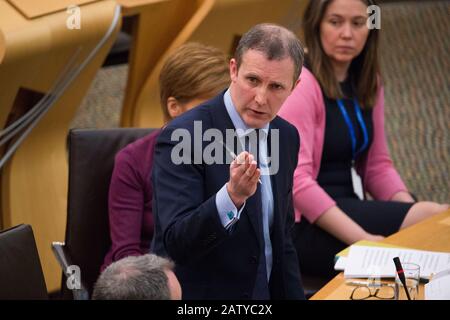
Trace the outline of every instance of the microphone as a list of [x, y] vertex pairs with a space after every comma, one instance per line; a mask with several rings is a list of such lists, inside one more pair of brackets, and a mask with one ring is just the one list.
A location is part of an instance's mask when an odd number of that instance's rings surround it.
[[400, 280], [403, 285], [408, 300], [411, 300], [407, 286], [403, 268], [400, 261], [399, 257], [394, 257], [393, 259], [396, 269], [397, 274]]

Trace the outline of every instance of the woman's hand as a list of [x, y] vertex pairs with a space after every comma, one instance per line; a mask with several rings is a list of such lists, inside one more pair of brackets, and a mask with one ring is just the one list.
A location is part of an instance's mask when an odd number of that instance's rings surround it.
[[315, 223], [321, 228], [349, 246], [356, 242], [362, 240], [379, 241], [384, 239], [384, 237], [379, 235], [374, 235], [367, 232], [359, 225], [348, 216], [339, 208], [337, 206], [333, 206], [327, 210], [317, 219]]
[[415, 202], [415, 201], [411, 195], [407, 192], [403, 191], [399, 191], [401, 192], [398, 192], [392, 196], [391, 201], [395, 201], [402, 202], [411, 203]]
[[379, 242], [377, 241], [381, 241], [386, 238], [385, 237], [380, 235], [376, 235], [368, 233], [367, 233], [365, 237], [364, 236], [364, 240], [372, 241]]

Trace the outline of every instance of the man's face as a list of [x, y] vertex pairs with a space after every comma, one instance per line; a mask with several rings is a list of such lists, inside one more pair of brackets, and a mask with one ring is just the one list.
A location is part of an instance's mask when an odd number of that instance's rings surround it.
[[231, 59], [230, 64], [230, 69], [231, 83], [230, 88], [232, 100], [238, 112], [246, 125], [252, 128], [262, 128], [274, 118], [285, 100], [291, 92], [294, 86], [293, 82], [294, 66], [292, 59], [288, 57], [281, 60], [268, 60], [262, 52], [250, 49], [244, 53], [239, 70], [235, 59]]

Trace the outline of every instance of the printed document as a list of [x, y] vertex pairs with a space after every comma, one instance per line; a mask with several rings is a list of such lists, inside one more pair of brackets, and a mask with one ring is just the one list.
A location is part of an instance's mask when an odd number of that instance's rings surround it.
[[350, 249], [348, 257], [345, 262], [344, 276], [348, 278], [387, 277], [385, 278], [395, 277], [396, 271], [393, 259], [397, 255], [402, 263], [410, 262], [420, 265], [420, 277], [424, 279], [429, 279], [431, 275], [446, 269], [450, 268], [450, 253], [449, 253], [397, 248], [392, 248], [365, 246], [358, 246], [352, 245]]

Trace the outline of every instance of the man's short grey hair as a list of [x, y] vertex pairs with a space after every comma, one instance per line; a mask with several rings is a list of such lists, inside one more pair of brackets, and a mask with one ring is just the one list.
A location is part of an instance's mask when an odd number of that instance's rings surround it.
[[304, 59], [304, 50], [300, 41], [293, 32], [279, 25], [265, 23], [263, 24], [259, 24], [253, 27], [246, 33], [242, 36], [236, 49], [234, 58], [235, 58], [238, 70], [242, 62], [242, 58], [245, 52], [251, 49], [262, 52], [268, 60], [281, 60], [287, 57], [291, 58], [294, 64], [294, 85], [300, 75]]
[[168, 283], [168, 278], [165, 271], [174, 269], [174, 263], [168, 259], [157, 256], [153, 254], [147, 254], [140, 256], [132, 256], [124, 258], [109, 265], [101, 274], [94, 287], [92, 299], [95, 300], [171, 300], [171, 295]]

